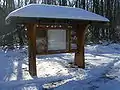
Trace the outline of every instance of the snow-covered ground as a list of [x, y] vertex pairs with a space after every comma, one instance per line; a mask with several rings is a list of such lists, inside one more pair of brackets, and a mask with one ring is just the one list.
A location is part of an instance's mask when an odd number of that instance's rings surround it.
[[120, 44], [112, 44], [108, 45], [87, 45], [85, 48], [85, 62], [86, 66], [84, 70], [75, 66], [76, 67], [72, 68], [70, 63], [74, 61], [74, 53], [68, 54], [69, 53], [63, 54], [58, 54], [43, 56], [37, 56], [37, 77], [31, 77], [28, 72], [28, 63], [27, 52], [26, 48], [11, 50], [10, 50], [6, 52], [1, 49], [0, 50], [0, 90], [108, 90], [119, 90], [120, 88]]

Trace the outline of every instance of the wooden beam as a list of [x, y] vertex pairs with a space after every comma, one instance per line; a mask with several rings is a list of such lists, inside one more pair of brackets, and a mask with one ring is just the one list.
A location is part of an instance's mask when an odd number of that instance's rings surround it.
[[31, 24], [31, 23], [27, 25], [28, 35], [28, 45], [29, 59], [29, 72], [31, 75], [32, 76], [37, 76], [36, 63], [36, 25], [35, 24]]
[[72, 49], [74, 50], [56, 50], [45, 52], [36, 53], [36, 55], [43, 55], [54, 54], [67, 53], [74, 53], [78, 50]]
[[85, 35], [85, 31], [87, 27], [88, 24], [79, 24], [76, 26], [76, 30], [77, 44], [77, 52], [75, 54], [75, 60], [74, 61], [75, 65], [76, 65], [81, 68], [85, 68], [85, 64], [84, 55], [84, 43]]

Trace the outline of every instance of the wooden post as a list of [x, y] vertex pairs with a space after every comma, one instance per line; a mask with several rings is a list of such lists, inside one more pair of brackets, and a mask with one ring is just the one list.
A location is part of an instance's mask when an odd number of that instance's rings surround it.
[[31, 75], [32, 76], [37, 76], [36, 63], [36, 25], [34, 24], [29, 24], [27, 25], [28, 33], [28, 45], [29, 59], [29, 72]]
[[78, 25], [77, 26], [76, 30], [77, 44], [77, 52], [75, 54], [75, 62], [74, 60], [75, 65], [76, 65], [81, 68], [85, 68], [85, 64], [84, 55], [84, 43], [85, 35], [85, 31], [87, 27], [88, 24], [80, 24]]

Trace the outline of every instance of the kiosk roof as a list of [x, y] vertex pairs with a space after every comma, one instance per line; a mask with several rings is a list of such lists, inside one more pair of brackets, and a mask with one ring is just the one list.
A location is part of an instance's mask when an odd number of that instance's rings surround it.
[[33, 4], [28, 4], [30, 5], [27, 5], [18, 9], [17, 9], [13, 11], [6, 17], [6, 21], [12, 20], [12, 18], [36, 18], [40, 19], [42, 18], [57, 19], [63, 19], [74, 20], [78, 20], [93, 21], [104, 22], [108, 22], [110, 21], [106, 18], [97, 14], [91, 12], [78, 8], [69, 7], [65, 6], [61, 6], [49, 5]]

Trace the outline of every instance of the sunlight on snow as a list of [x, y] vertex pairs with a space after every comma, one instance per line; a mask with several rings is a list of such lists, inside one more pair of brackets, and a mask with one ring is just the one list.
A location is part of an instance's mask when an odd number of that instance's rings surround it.
[[12, 72], [10, 79], [9, 77], [9, 81], [16, 80], [17, 80], [17, 71], [18, 63], [19, 62], [15, 61], [13, 63], [13, 74]]
[[36, 87], [38, 86], [31, 86], [27, 87], [25, 87], [21, 90], [40, 90]]
[[61, 63], [54, 61], [50, 61], [52, 60], [48, 61], [40, 61], [38, 65], [37, 66], [38, 77], [52, 76], [61, 75], [68, 75], [68, 71], [64, 66], [63, 67]]

